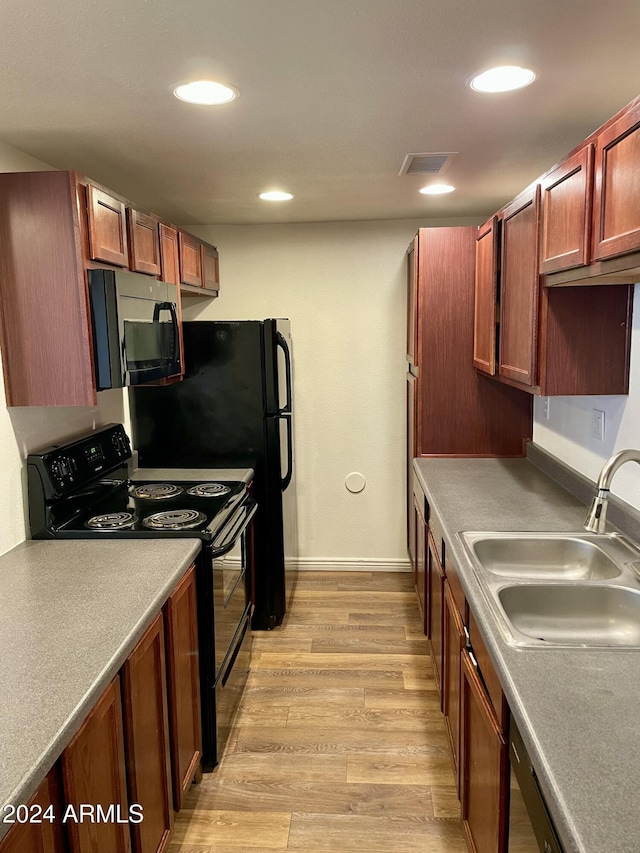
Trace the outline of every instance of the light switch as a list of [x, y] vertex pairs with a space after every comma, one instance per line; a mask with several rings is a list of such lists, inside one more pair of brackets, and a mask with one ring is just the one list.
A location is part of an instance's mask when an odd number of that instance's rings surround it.
[[600, 442], [604, 441], [605, 417], [605, 412], [600, 410], [592, 409], [591, 432], [592, 439]]

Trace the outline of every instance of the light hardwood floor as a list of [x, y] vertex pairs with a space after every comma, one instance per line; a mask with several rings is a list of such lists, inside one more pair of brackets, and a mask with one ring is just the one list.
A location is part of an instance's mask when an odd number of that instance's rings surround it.
[[448, 745], [425, 638], [421, 631], [410, 573], [334, 573], [306, 572], [299, 574], [292, 607], [280, 629], [254, 634], [252, 669], [236, 723], [221, 765], [191, 790], [177, 819], [170, 853], [257, 853], [261, 851], [299, 851], [303, 853], [414, 853], [466, 853]]

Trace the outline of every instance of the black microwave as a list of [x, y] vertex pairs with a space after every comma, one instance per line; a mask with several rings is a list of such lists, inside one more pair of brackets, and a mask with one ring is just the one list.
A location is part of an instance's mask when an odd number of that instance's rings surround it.
[[179, 296], [177, 286], [126, 270], [92, 269], [87, 272], [92, 326], [96, 383], [97, 391], [141, 384], [181, 373], [180, 338], [177, 304]]

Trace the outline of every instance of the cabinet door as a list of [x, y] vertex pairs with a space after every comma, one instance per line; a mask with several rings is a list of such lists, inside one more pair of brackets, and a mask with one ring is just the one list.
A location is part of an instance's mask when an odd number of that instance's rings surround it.
[[[66, 849], [62, 820], [64, 810], [62, 802], [58, 766], [56, 765], [27, 804], [30, 816], [34, 814], [33, 807], [38, 807], [37, 817], [43, 822], [15, 823], [0, 843], [0, 853], [64, 853]], [[49, 807], [55, 819], [52, 823], [47, 818], [47, 811]]]
[[500, 298], [501, 302], [500, 346], [500, 375], [527, 386], [535, 386], [537, 379], [537, 350], [539, 295], [538, 250], [540, 189], [538, 185], [517, 198], [503, 212]]
[[593, 187], [593, 145], [588, 145], [560, 165], [543, 180], [541, 198], [541, 227], [540, 272], [544, 274], [589, 264], [591, 227], [591, 211]]
[[474, 350], [473, 363], [476, 368], [490, 375], [494, 375], [496, 370], [496, 319], [497, 305], [498, 249], [498, 219], [494, 216], [479, 229], [476, 245], [475, 295], [474, 318]]
[[444, 587], [443, 656], [444, 667], [443, 682], [443, 712], [445, 716], [445, 723], [450, 742], [457, 788], [460, 794], [460, 778], [459, 773], [461, 682], [461, 654], [465, 646], [465, 636], [463, 620], [449, 585], [445, 579]]
[[428, 617], [429, 637], [435, 680], [442, 699], [442, 683], [443, 623], [444, 587], [444, 573], [440, 564], [432, 537], [428, 534], [428, 567], [427, 571], [429, 584], [428, 603], [429, 616]]
[[128, 231], [130, 255], [130, 268], [135, 271], [156, 276], [161, 274], [158, 226], [158, 220], [154, 217], [129, 208], [127, 211]]
[[159, 227], [159, 235], [161, 270], [161, 277], [163, 281], [178, 285], [180, 284], [179, 252], [178, 241], [178, 232], [176, 228], [160, 222]]
[[119, 680], [117, 677], [105, 691], [74, 738], [62, 754], [64, 797], [67, 804], [73, 807], [78, 815], [81, 804], [100, 805], [105, 815], [111, 810], [112, 820], [100, 823], [67, 821], [70, 853], [130, 853], [131, 849], [129, 826], [125, 823], [117, 823], [115, 812], [119, 811], [122, 820], [126, 820], [128, 811], [121, 698]]
[[216, 247], [205, 244], [201, 244], [201, 262], [203, 277], [203, 287], [208, 290], [218, 292], [219, 290], [219, 257]]
[[128, 256], [125, 211], [125, 204], [92, 185], [87, 186], [87, 205], [89, 232], [89, 246], [91, 259], [105, 262], [116, 266], [127, 267], [129, 261]]
[[462, 693], [461, 710], [461, 790], [463, 824], [470, 849], [476, 853], [505, 853], [506, 846], [508, 765], [506, 743], [472, 658], [465, 649], [461, 656], [461, 689]]
[[416, 235], [409, 247], [407, 255], [407, 360], [414, 373], [419, 369], [417, 348], [418, 308], [419, 287], [418, 264], [418, 256], [419, 236]]
[[170, 770], [165, 651], [165, 641], [162, 614], [159, 614], [122, 667], [122, 678], [128, 791], [132, 801], [143, 807], [144, 821], [130, 826], [134, 853], [153, 853], [164, 849], [172, 829], [173, 817]]
[[595, 260], [610, 258], [640, 249], [640, 135], [640, 101], [636, 101], [622, 116], [603, 131], [598, 137], [596, 146], [593, 221], [593, 256]]
[[174, 804], [177, 811], [182, 807], [183, 797], [199, 767], [202, 747], [200, 707], [200, 691], [195, 568], [192, 567], [169, 598], [166, 606], [167, 626], [167, 654], [169, 681], [169, 697], [171, 756]]
[[202, 287], [203, 282], [201, 246], [200, 241], [188, 233], [180, 231], [179, 236], [180, 281], [185, 284]]
[[416, 494], [414, 498], [413, 514], [415, 521], [415, 559], [414, 582], [425, 634], [427, 634], [428, 597], [427, 578], [427, 549], [428, 529], [419, 500], [424, 496]]

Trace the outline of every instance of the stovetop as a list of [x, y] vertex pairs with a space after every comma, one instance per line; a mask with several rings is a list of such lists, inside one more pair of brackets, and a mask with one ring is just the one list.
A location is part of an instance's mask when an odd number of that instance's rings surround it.
[[248, 491], [244, 482], [213, 483], [191, 482], [139, 482], [124, 480], [117, 484], [104, 483], [105, 493], [92, 494], [93, 500], [80, 509], [78, 500], [68, 500], [51, 515], [51, 531], [58, 537], [82, 537], [123, 538], [134, 536], [196, 536], [206, 540], [212, 538], [231, 512], [242, 500]]
[[29, 510], [32, 538], [94, 538], [197, 537], [210, 543], [249, 492], [246, 483], [239, 481], [221, 483], [202, 481], [154, 481], [129, 479], [126, 463], [131, 456], [129, 440], [121, 425], [112, 425], [61, 446], [56, 446], [28, 456]]

